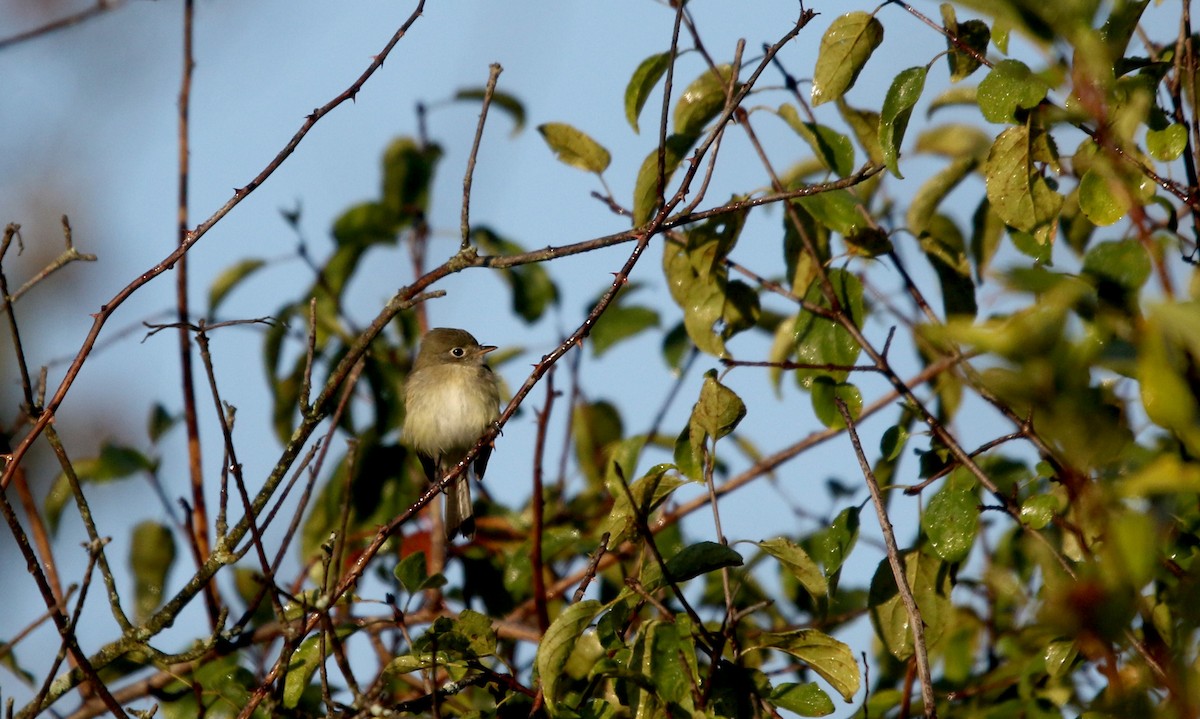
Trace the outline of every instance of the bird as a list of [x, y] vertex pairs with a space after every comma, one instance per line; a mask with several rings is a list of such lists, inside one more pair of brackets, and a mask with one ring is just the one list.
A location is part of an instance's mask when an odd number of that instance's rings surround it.
[[[482, 345], [467, 331], [454, 328], [433, 328], [424, 335], [405, 386], [405, 415], [401, 440], [417, 453], [427, 479], [432, 483], [438, 482], [457, 465], [499, 416], [499, 390], [495, 375], [486, 362], [486, 355], [495, 350], [496, 346]], [[489, 443], [481, 447], [470, 467], [444, 489], [444, 530], [448, 541], [460, 534], [468, 541], [474, 537], [475, 523], [468, 475], [472, 469], [477, 480], [483, 478], [493, 446]]]

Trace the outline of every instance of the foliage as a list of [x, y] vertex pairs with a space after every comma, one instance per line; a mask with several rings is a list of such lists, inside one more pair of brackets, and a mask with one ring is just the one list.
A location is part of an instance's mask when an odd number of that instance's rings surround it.
[[[902, 1], [836, 16], [804, 12], [757, 56], [718, 58], [665, 44], [636, 65], [618, 113], [657, 144], [643, 159], [614, 154], [586, 130], [549, 118], [536, 125], [553, 158], [596, 177], [597, 194], [632, 230], [572, 245], [529, 251], [497, 229], [463, 224], [462, 251], [430, 268], [430, 228], [454, 222], [428, 213], [443, 149], [421, 134], [400, 137], [384, 150], [378, 196], [347, 209], [332, 222], [330, 250], [264, 333], [263, 356], [280, 456], [268, 477], [242, 478], [226, 423], [229, 492], [250, 516], [227, 526], [225, 509], [199, 532], [155, 522], [134, 527], [134, 604], [107, 587], [119, 637], [62, 672], [22, 717], [58, 707], [75, 685], [124, 687], [135, 670], [159, 679], [154, 696], [166, 716], [366, 716], [381, 713], [574, 717], [828, 715], [847, 702], [858, 716], [1196, 716], [1200, 713], [1197, 590], [1200, 580], [1200, 292], [1193, 274], [1199, 229], [1194, 38], [1136, 34], [1149, 0], [1102, 2], [965, 1], [942, 5], [939, 31]], [[479, 537], [450, 547], [419, 512], [436, 497], [402, 442], [403, 386], [424, 321], [419, 300], [454, 272], [499, 274], [510, 290], [512, 315], [533, 324], [555, 310], [574, 328], [558, 348], [544, 350], [512, 407], [589, 345], [593, 359], [636, 337], [654, 336], [693, 406], [685, 422], [637, 433], [657, 407], [621, 408], [581, 391], [550, 397], [535, 418], [541, 431], [560, 421], [574, 458], [562, 483], [537, 487], [528, 507], [479, 499]], [[719, 520], [731, 494], [766, 482], [821, 441], [846, 435], [864, 473], [828, 484], [835, 511], [782, 536], [726, 537]], [[63, 471], [32, 521], [53, 531], [68, 515], [89, 527], [95, 561], [107, 561], [86, 500], [99, 484], [157, 477], [176, 419], [155, 405], [146, 449], [108, 445], [94, 458], [59, 456]], [[825, 427], [768, 456], [738, 427], [768, 399], [741, 397], [730, 377], [762, 372], [784, 399]], [[411, 251], [411, 281], [370, 321], [350, 316], [343, 300], [371, 252], [399, 246]], [[561, 307], [557, 258], [627, 244], [629, 262], [581, 315]], [[755, 146], [736, 162], [762, 162], [763, 183], [716, 202], [706, 195], [708, 164], [736, 133]], [[918, 35], [930, 48], [926, 65], [899, 70], [884, 93], [864, 92], [862, 74], [885, 63], [891, 33]], [[156, 635], [201, 602], [219, 629], [175, 656], [154, 650]], [[241, 259], [209, 283], [209, 320], [237, 288], [257, 280], [274, 259]], [[36, 402], [14, 444], [57, 437]], [[815, 67], [790, 67], [780, 48], [820, 42]], [[751, 267], [742, 260], [747, 242], [778, 247], [777, 266]], [[281, 496], [300, 485], [295, 528], [279, 531]], [[965, 447], [962, 437], [980, 426], [982, 407], [999, 418], [985, 443]], [[888, 425], [877, 448], [862, 445], [859, 423], [876, 416]], [[629, 168], [630, 201], [612, 196], [604, 175]], [[746, 237], [747, 223], [773, 207], [773, 236]], [[760, 337], [766, 357], [735, 357], [738, 337]], [[41, 590], [65, 637], [75, 632], [49, 587]], [[879, 562], [871, 577], [843, 573], [852, 555]], [[757, 129], [774, 123], [792, 134], [776, 145], [759, 141]], [[498, 107], [524, 123], [519, 93], [498, 95]], [[5, 469], [4, 484], [24, 482], [18, 453]], [[282, 577], [278, 558], [289, 553], [305, 570]], [[890, 517], [920, 517], [893, 541]], [[662, 248], [661, 269], [639, 259], [650, 244]], [[652, 124], [645, 115], [664, 90], [670, 102]], [[675, 307], [646, 306], [663, 284]], [[879, 526], [889, 551], [858, 539]], [[456, 100], [489, 101], [492, 91], [462, 90]], [[179, 569], [177, 543], [189, 549], [195, 562]], [[18, 670], [19, 643], [0, 654]], [[335, 434], [353, 439], [345, 453], [331, 444]], [[866, 617], [875, 641], [853, 633]], [[680, 522], [701, 509], [713, 523]]]

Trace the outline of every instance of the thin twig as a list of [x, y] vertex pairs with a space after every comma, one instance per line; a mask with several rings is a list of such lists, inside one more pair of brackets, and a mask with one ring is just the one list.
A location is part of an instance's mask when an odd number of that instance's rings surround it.
[[893, 527], [889, 518], [880, 488], [861, 445], [854, 420], [844, 402], [839, 398], [835, 398], [835, 402], [844, 422], [872, 498], [884, 540], [889, 564], [909, 620], [909, 626], [912, 632], [915, 658], [921, 682], [925, 716], [931, 719], [936, 719], [937, 711], [924, 634], [925, 625], [907, 579], [905, 565], [897, 546]]
[[461, 250], [467, 250], [470, 245], [470, 232], [469, 209], [474, 170], [488, 112], [495, 90], [498, 78], [503, 69], [501, 65], [493, 62], [490, 66], [490, 72], [482, 100], [482, 105], [472, 147], [468, 157], [467, 165], [463, 183], [463, 196], [461, 214]]
[[549, 614], [545, 594], [545, 581], [542, 550], [543, 546], [544, 516], [543, 465], [548, 424], [556, 393], [553, 384], [554, 371], [552, 369], [546, 376], [546, 398], [541, 410], [537, 415], [537, 434], [535, 442], [533, 462], [532, 518], [533, 522], [531, 538], [531, 559], [534, 597], [539, 630], [544, 634], [550, 624]]
[[42, 25], [13, 35], [5, 38], [0, 38], [0, 50], [4, 50], [17, 44], [47, 35], [79, 24], [108, 11], [116, 9], [123, 5], [123, 0], [98, 0], [93, 6]]

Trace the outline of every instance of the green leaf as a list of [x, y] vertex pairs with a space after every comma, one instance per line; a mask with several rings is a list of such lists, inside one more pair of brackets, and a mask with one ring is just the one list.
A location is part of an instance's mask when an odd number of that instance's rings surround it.
[[744, 561], [740, 554], [727, 545], [708, 541], [702, 541], [686, 547], [666, 561], [667, 575], [677, 582], [683, 582], [704, 574], [728, 567], [742, 566]]
[[[850, 333], [838, 323], [803, 310], [797, 316], [793, 331], [796, 361], [801, 363], [846, 366], [852, 366], [861, 352], [861, 348]], [[828, 271], [829, 279], [839, 303], [849, 315], [854, 324], [861, 328], [864, 316], [863, 289], [859, 279], [847, 271], [835, 268]], [[815, 370], [796, 370], [796, 378], [802, 387], [810, 387], [814, 377], [827, 376], [837, 381], [842, 381], [849, 375], [847, 370], [819, 369]], [[805, 296], [805, 300], [826, 308], [830, 306], [818, 282], [813, 282]]]
[[220, 273], [209, 288], [208, 307], [208, 314], [210, 318], [214, 316], [218, 307], [233, 289], [255, 272], [266, 265], [265, 259], [245, 259], [227, 268]]
[[1028, 66], [1017, 60], [1008, 59], [997, 63], [979, 85], [977, 97], [977, 101], [984, 117], [991, 123], [1011, 123], [1016, 121], [1015, 113], [1019, 109], [1028, 109], [1036, 106], [1045, 98], [1050, 86], [1042, 79], [1034, 75]]
[[840, 98], [853, 86], [859, 74], [875, 49], [881, 43], [884, 32], [883, 25], [873, 16], [861, 11], [855, 11], [841, 16], [833, 21], [821, 40], [812, 84], [811, 99], [814, 106]]
[[670, 61], [670, 53], [665, 52], [650, 56], [641, 62], [631, 77], [625, 92], [625, 116], [635, 132], [639, 132], [638, 119], [643, 108], [651, 92], [666, 71]]
[[[927, 647], [936, 645], [953, 611], [949, 598], [949, 572], [945, 571], [941, 561], [914, 551], [903, 555], [905, 579], [913, 594], [925, 627], [924, 637]], [[880, 562], [870, 585], [868, 604], [872, 621], [878, 636], [891, 654], [902, 662], [912, 656], [914, 648], [908, 615], [901, 600], [890, 564], [886, 558]]]
[[778, 114], [812, 149], [815, 154], [827, 168], [843, 178], [855, 171], [855, 157], [853, 145], [847, 136], [827, 126], [801, 120], [795, 107], [790, 104], [782, 104], [778, 110]]
[[132, 532], [129, 561], [134, 580], [135, 606], [135, 619], [140, 623], [148, 619], [161, 604], [167, 577], [175, 559], [176, 549], [172, 530], [165, 525], [149, 520], [136, 524]]
[[863, 404], [862, 394], [855, 385], [844, 382], [838, 382], [826, 376], [815, 377], [810, 388], [812, 402], [816, 416], [828, 428], [845, 428], [845, 420], [837, 404], [838, 399], [844, 404], [853, 421], [861, 415]]
[[427, 214], [431, 189], [436, 167], [442, 155], [441, 147], [433, 143], [420, 142], [410, 137], [400, 137], [393, 141], [385, 151], [383, 161], [384, 172], [381, 201], [396, 228], [407, 226], [417, 219]]
[[[356, 250], [373, 245], [394, 243], [402, 224], [394, 209], [380, 202], [368, 201], [351, 206], [335, 219], [332, 229], [332, 233], [339, 247]], [[343, 252], [340, 257], [356, 260], [359, 255], [355, 252]], [[352, 261], [343, 260], [343, 264], [353, 269], [354, 265]], [[214, 300], [210, 290], [210, 308]], [[338, 286], [345, 280], [344, 276]]]
[[181, 421], [183, 415], [171, 415], [162, 404], [156, 402], [152, 408], [148, 419], [147, 428], [148, 434], [151, 442], [155, 444], [169, 431]]
[[[645, 224], [660, 207], [658, 189], [659, 149], [655, 148], [647, 156], [640, 167], [635, 184], [632, 221], [635, 227]], [[675, 134], [667, 137], [664, 158], [662, 187], [664, 193], [668, 192], [670, 178], [678, 168], [684, 155], [690, 150], [697, 138], [693, 136]]]
[[1020, 511], [1020, 520], [1032, 529], [1041, 529], [1047, 527], [1052, 522], [1055, 515], [1062, 509], [1060, 499], [1051, 494], [1037, 494], [1029, 497], [1022, 503]]
[[845, 236], [853, 235], [870, 227], [867, 217], [862, 211], [862, 202], [846, 189], [836, 189], [798, 198], [797, 202], [807, 210], [816, 220], [829, 229]]
[[932, 499], [922, 516], [921, 523], [935, 555], [949, 563], [956, 563], [965, 560], [979, 531], [979, 500], [975, 489], [968, 484], [957, 484], [948, 482]]
[[952, 86], [932, 99], [927, 108], [927, 117], [931, 117], [938, 110], [949, 107], [964, 106], [976, 106], [978, 102], [978, 88], [974, 86]]
[[706, 435], [714, 439], [720, 439], [731, 433], [746, 415], [746, 407], [737, 394], [719, 382], [716, 371], [710, 369], [705, 375], [699, 399], [693, 408], [689, 424], [701, 430]]
[[[952, 82], [958, 82], [973, 73], [982, 64], [975, 56], [986, 57], [986, 50], [992, 34], [987, 24], [979, 20], [971, 20], [961, 23], [957, 22], [953, 6], [949, 3], [941, 3], [943, 25], [947, 32], [947, 56]], [[968, 52], [963, 46], [975, 52]]]
[[593, 403], [581, 402], [576, 406], [572, 423], [573, 440], [580, 469], [590, 482], [601, 482], [607, 467], [611, 447], [623, 437], [623, 425], [620, 414], [614, 405], [606, 401], [598, 401]]
[[[282, 703], [286, 708], [293, 709], [297, 707], [303, 695], [324, 659], [331, 654], [334, 648], [334, 638], [317, 634], [304, 640], [290, 658], [284, 685]], [[344, 639], [358, 630], [355, 625], [343, 625], [336, 628], [335, 633], [337, 637]]]
[[620, 341], [631, 338], [650, 328], [659, 326], [660, 320], [658, 313], [648, 307], [638, 306], [610, 305], [595, 324], [589, 336], [593, 356], [598, 357]]
[[603, 607], [601, 603], [595, 600], [585, 600], [569, 606], [557, 617], [546, 631], [538, 647], [535, 663], [547, 709], [551, 716], [559, 716], [560, 702], [564, 697], [560, 696], [559, 685], [565, 665], [582, 634]]
[[883, 458], [887, 461], [893, 461], [899, 456], [905, 445], [908, 439], [908, 431], [903, 425], [894, 425], [885, 430], [880, 442], [880, 451]]
[[1187, 128], [1181, 124], [1172, 124], [1161, 130], [1148, 130], [1146, 134], [1146, 148], [1148, 153], [1156, 159], [1165, 162], [1170, 162], [1179, 158], [1186, 147], [1187, 141]]
[[765, 632], [748, 640], [749, 645], [743, 652], [765, 649], [774, 649], [796, 657], [829, 683], [849, 703], [860, 687], [860, 675], [858, 665], [849, 646], [817, 630], [811, 629], [801, 629], [782, 633]]
[[[171, 681], [161, 690], [163, 715], [167, 719], [194, 719], [202, 716], [208, 719], [236, 719], [241, 708], [247, 705], [253, 688], [258, 686], [253, 673], [237, 664], [242, 658], [235, 654], [225, 657], [220, 657], [199, 663], [194, 674]], [[251, 715], [252, 719], [268, 719], [268, 713], [261, 705]]]
[[855, 138], [873, 163], [883, 163], [882, 151], [878, 144], [878, 136], [879, 114], [875, 112], [851, 107], [843, 98], [839, 98], [836, 103], [840, 116], [851, 130]]
[[1080, 208], [1090, 221], [1097, 226], [1107, 226], [1115, 223], [1126, 215], [1131, 205], [1129, 194], [1113, 186], [1115, 179], [1094, 168], [1088, 170], [1080, 180], [1078, 201]]
[[1053, 223], [1060, 213], [1064, 200], [1063, 196], [1051, 188], [1034, 162], [1056, 160], [1045, 155], [1053, 150], [1044, 144], [1044, 139], [1040, 131], [1032, 134], [1028, 128], [1020, 126], [1007, 129], [995, 140], [984, 167], [988, 200], [992, 208], [1006, 224], [1024, 232], [1033, 233]]
[[887, 168], [898, 178], [904, 179], [898, 168], [898, 159], [900, 152], [900, 146], [914, 107], [922, 92], [928, 70], [923, 65], [906, 69], [895, 77], [886, 95], [880, 116], [879, 133], [879, 142]]
[[[638, 518], [646, 519], [667, 500], [673, 491], [687, 482], [672, 470], [683, 472], [683, 468], [669, 464], [660, 464], [654, 466], [644, 475], [629, 485], [629, 494], [633, 499], [632, 505], [622, 486], [618, 485], [619, 478], [613, 477], [608, 480], [608, 490], [614, 498], [612, 508], [596, 534], [601, 537], [607, 531], [610, 535], [609, 546], [615, 546], [632, 536], [636, 529]], [[687, 447], [686, 427], [683, 442]]]
[[425, 551], [415, 551], [399, 561], [393, 570], [393, 574], [409, 594], [414, 594], [422, 589], [424, 584], [429, 579]]
[[928, 128], [918, 136], [915, 148], [916, 152], [935, 154], [954, 160], [975, 159], [978, 165], [985, 160], [992, 143], [993, 138], [978, 127], [961, 123], [949, 123]]
[[684, 312], [684, 323], [688, 336], [699, 350], [717, 357], [728, 356], [722, 334], [716, 330], [716, 325], [723, 318], [726, 299], [724, 288], [718, 281], [709, 283], [697, 283], [691, 286], [683, 306]]
[[[511, 136], [519, 134], [524, 127], [526, 120], [526, 115], [523, 103], [511, 94], [493, 89], [491, 103], [492, 107], [497, 107], [508, 114], [514, 122], [514, 126]], [[457, 91], [453, 98], [458, 101], [482, 101], [486, 92], [486, 88], [465, 88]]]
[[820, 599], [828, 595], [829, 589], [826, 577], [805, 550], [790, 540], [782, 537], [758, 542], [758, 546], [779, 561], [781, 565], [791, 573], [814, 599]]
[[943, 309], [946, 317], [957, 315], [975, 316], [978, 308], [975, 297], [975, 288], [962, 234], [955, 223], [947, 215], [937, 214], [931, 218], [919, 238], [922, 249], [933, 267], [938, 277], [943, 299]]
[[959, 157], [922, 184], [911, 201], [906, 218], [909, 231], [918, 237], [926, 231], [929, 222], [942, 202], [979, 164], [975, 158], [969, 157]]
[[990, 204], [985, 196], [981, 201], [972, 217], [972, 229], [970, 243], [970, 250], [974, 264], [976, 281], [982, 282], [998, 249], [1005, 230], [1004, 223], [992, 209]]
[[781, 684], [773, 688], [768, 698], [777, 707], [807, 717], [817, 717], [832, 714], [835, 710], [834, 704], [827, 694], [813, 681], [805, 684], [787, 683]]
[[683, 369], [684, 361], [694, 346], [687, 334], [686, 328], [681, 321], [665, 334], [662, 341], [662, 350], [663, 358], [675, 376], [679, 375]]
[[674, 133], [678, 135], [698, 137], [704, 130], [706, 125], [717, 116], [725, 105], [728, 86], [733, 76], [731, 65], [721, 65], [714, 69], [705, 69], [700, 76], [684, 89], [675, 106], [673, 116]]
[[824, 568], [824, 573], [827, 579], [833, 578], [839, 571], [856, 544], [859, 532], [859, 508], [849, 507], [840, 512], [830, 526], [814, 536], [810, 548], [815, 559], [819, 560]]
[[539, 125], [537, 129], [558, 159], [565, 164], [596, 174], [604, 173], [611, 161], [611, 155], [606, 149], [585, 133], [568, 124], [555, 122]]
[[1083, 272], [1101, 281], [1112, 282], [1128, 291], [1135, 291], [1143, 286], [1149, 278], [1152, 270], [1151, 260], [1144, 246], [1138, 241], [1133, 239], [1098, 243], [1090, 248], [1084, 258], [1083, 265]]
[[43, 512], [46, 522], [51, 534], [55, 534], [58, 528], [62, 512], [72, 497], [72, 490], [69, 479], [65, 474], [60, 473], [48, 492], [43, 503]]
[[1066, 676], [1078, 655], [1078, 649], [1077, 642], [1073, 639], [1067, 640], [1056, 640], [1048, 643], [1043, 655], [1047, 673], [1052, 679], [1059, 679]]
[[1123, 497], [1137, 497], [1146, 498], [1158, 495], [1179, 494], [1200, 494], [1200, 464], [1184, 461], [1174, 454], [1165, 454], [1158, 457], [1142, 468], [1121, 480], [1117, 486], [1118, 494]]

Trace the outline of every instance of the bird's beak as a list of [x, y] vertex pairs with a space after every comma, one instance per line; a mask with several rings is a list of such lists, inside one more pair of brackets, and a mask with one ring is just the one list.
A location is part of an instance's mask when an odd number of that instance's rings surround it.
[[498, 349], [498, 346], [480, 346], [478, 353], [481, 356], [485, 355]]

